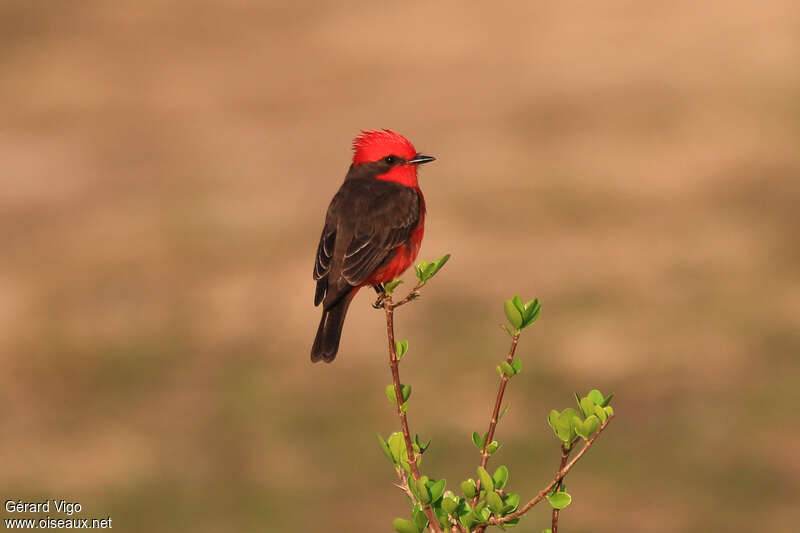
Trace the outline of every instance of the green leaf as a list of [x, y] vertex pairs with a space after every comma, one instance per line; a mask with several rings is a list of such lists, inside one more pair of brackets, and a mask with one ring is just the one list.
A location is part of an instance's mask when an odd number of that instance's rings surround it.
[[537, 298], [524, 305], [523, 320], [523, 328], [527, 327], [534, 323], [538, 318], [541, 311], [541, 306]]
[[472, 531], [476, 523], [473, 512], [470, 510], [469, 512], [459, 517], [461, 523], [468, 531]]
[[397, 464], [388, 445], [381, 435], [377, 435], [377, 439], [378, 439], [381, 450], [390, 462]]
[[441, 268], [450, 260], [451, 254], [448, 253], [441, 258], [434, 261], [435, 265], [435, 269], [430, 273], [429, 279], [436, 275]]
[[498, 416], [498, 421], [502, 420], [503, 417], [510, 408], [510, 404], [506, 404], [501, 411]]
[[422, 501], [422, 499], [418, 490], [417, 485], [411, 478], [410, 470], [408, 470], [409, 474], [408, 479], [408, 487], [412, 494], [415, 500]]
[[[397, 396], [394, 391], [394, 385], [386, 385], [386, 396], [393, 404], [397, 405]], [[411, 396], [411, 385], [406, 385], [400, 384], [400, 394], [403, 398], [404, 402], [408, 400]]]
[[407, 412], [409, 403], [408, 402], [404, 402], [401, 406], [400, 410], [401, 410], [402, 413], [406, 413]]
[[509, 377], [513, 377], [516, 373], [513, 367], [505, 361], [503, 361], [500, 365], [500, 367], [505, 375]]
[[576, 435], [573, 425], [572, 419], [578, 415], [578, 412], [572, 408], [566, 408], [560, 413], [554, 410], [552, 411], [548, 417], [548, 421], [553, 429], [556, 436], [566, 444], [572, 443]]
[[576, 434], [587, 440], [597, 431], [601, 424], [599, 419], [596, 415], [591, 415], [582, 421], [577, 417], [573, 417], [572, 422]]
[[460, 484], [462, 492], [467, 499], [471, 499], [475, 497], [477, 490], [476, 482], [471, 478], [468, 479]]
[[601, 405], [606, 400], [600, 391], [596, 389], [592, 389], [586, 396], [596, 405]]
[[491, 514], [491, 512], [487, 505], [485, 501], [481, 501], [470, 511], [469, 516], [474, 523], [484, 524], [488, 522], [488, 519]]
[[518, 295], [516, 295], [512, 297], [512, 302], [515, 307], [521, 316], [524, 317], [525, 312], [525, 308], [524, 304], [521, 299]]
[[416, 266], [416, 275], [420, 285], [424, 285], [428, 281], [447, 263], [451, 256], [450, 254], [447, 254], [439, 259], [430, 262], [422, 261]]
[[444, 531], [446, 531], [450, 528], [449, 519], [447, 514], [445, 510], [440, 506], [433, 507], [433, 511], [436, 516], [438, 522]]
[[425, 503], [429, 503], [433, 500], [429, 489], [427, 485], [428, 480], [427, 476], [422, 476], [416, 483], [417, 489], [421, 499]]
[[393, 459], [396, 464], [400, 464], [404, 461], [406, 466], [408, 466], [408, 455], [403, 434], [399, 432], [394, 432], [389, 438], [388, 443]]
[[505, 510], [504, 508], [504, 513], [514, 512], [519, 506], [520, 498], [519, 494], [515, 493], [509, 493], [504, 500]]
[[512, 300], [506, 300], [504, 303], [504, 311], [507, 318], [515, 330], [519, 330], [522, 324], [523, 320], [522, 316], [519, 311], [514, 304]]
[[397, 279], [392, 281], [384, 283], [384, 288], [385, 292], [389, 295], [391, 295], [396, 287], [403, 282], [401, 279]]
[[385, 393], [387, 398], [391, 403], [396, 404], [397, 402], [395, 392], [394, 385], [390, 384], [385, 387]]
[[492, 442], [487, 445], [487, 453], [490, 457], [492, 455], [499, 449], [500, 445], [497, 440], [493, 440]]
[[442, 501], [442, 508], [449, 514], [454, 516], [456, 515], [456, 511], [458, 507], [458, 502], [455, 498], [451, 498], [445, 497]]
[[607, 418], [607, 414], [603, 407], [599, 405], [595, 405], [593, 410], [593, 414], [598, 417], [601, 422], [605, 422]]
[[601, 404], [602, 407], [604, 407], [608, 406], [611, 400], [614, 396], [614, 392], [607, 397], [605, 398]]
[[[385, 391], [386, 397], [392, 403], [396, 405], [397, 401], [394, 386], [390, 384], [386, 386]], [[408, 385], [401, 384], [400, 387], [401, 395], [404, 402], [408, 400], [411, 394], [412, 388]]]
[[399, 342], [395, 341], [395, 346], [397, 358], [399, 361], [404, 356], [408, 349], [408, 340], [404, 340]]
[[433, 273], [434, 270], [436, 266], [434, 262], [432, 262], [427, 264], [423, 271], [423, 278], [426, 283], [432, 277]]
[[431, 502], [436, 503], [442, 496], [444, 492], [446, 484], [446, 479], [441, 479], [429, 485], [429, 489], [431, 494]]
[[460, 517], [460, 520], [465, 527], [466, 527], [468, 531], [472, 531], [476, 525], [480, 523], [479, 518], [475, 512], [472, 508], [468, 513]]
[[571, 497], [568, 493], [564, 492], [557, 492], [546, 496], [551, 505], [555, 509], [563, 509], [567, 507], [571, 502]]
[[426, 528], [429, 522], [428, 518], [423, 510], [421, 505], [417, 503], [414, 506], [412, 516], [415, 524], [422, 532]]
[[610, 406], [610, 405], [603, 408], [606, 413], [608, 416], [612, 416], [614, 413], [613, 407]]
[[472, 436], [472, 440], [476, 448], [477, 448], [482, 451], [482, 440], [478, 432], [473, 432]]
[[403, 401], [407, 401], [410, 397], [412, 389], [410, 385], [405, 385], [401, 384], [401, 394]]
[[487, 494], [494, 490], [494, 483], [493, 479], [483, 467], [479, 466], [477, 470], [478, 475], [481, 482], [481, 486], [487, 491]]
[[396, 518], [393, 523], [394, 530], [400, 533], [422, 533], [422, 529], [418, 528], [416, 524], [408, 520]]
[[419, 436], [415, 434], [415, 439], [414, 443], [416, 444], [419, 449], [419, 453], [423, 453], [427, 450], [430, 445], [432, 441], [430, 439], [424, 444], [420, 443]]
[[494, 482], [495, 489], [503, 489], [508, 479], [509, 475], [509, 469], [503, 465], [498, 467], [492, 477]]
[[502, 515], [504, 508], [503, 502], [499, 495], [496, 492], [492, 491], [487, 493], [486, 500], [489, 506], [493, 512], [497, 515]]
[[580, 401], [581, 410], [584, 416], [587, 417], [593, 414], [594, 406], [594, 402], [588, 397], [583, 397]]
[[520, 373], [523, 365], [522, 361], [519, 359], [514, 359], [511, 364], [516, 374]]
[[428, 263], [426, 261], [422, 261], [416, 265], [416, 276], [420, 284], [424, 283], [424, 272], [427, 267]]
[[556, 430], [560, 414], [558, 411], [553, 409], [548, 416], [548, 423], [552, 429]]
[[600, 427], [602, 425], [599, 419], [594, 415], [588, 417], [584, 422], [584, 429], [588, 429], [587, 433], [590, 438]]

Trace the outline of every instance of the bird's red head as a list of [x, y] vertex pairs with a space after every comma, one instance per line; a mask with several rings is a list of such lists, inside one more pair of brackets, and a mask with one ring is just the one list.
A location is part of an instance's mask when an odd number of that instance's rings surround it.
[[435, 158], [418, 154], [412, 143], [403, 136], [387, 129], [363, 131], [354, 139], [353, 146], [354, 153], [353, 160], [354, 165], [370, 162], [389, 162], [389, 169], [375, 178], [397, 182], [410, 187], [418, 187], [417, 176], [417, 165], [435, 160]]

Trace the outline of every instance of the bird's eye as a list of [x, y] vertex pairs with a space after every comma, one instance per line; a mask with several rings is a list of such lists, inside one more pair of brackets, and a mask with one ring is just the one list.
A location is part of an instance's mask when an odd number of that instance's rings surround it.
[[390, 156], [386, 156], [384, 159], [385, 162], [390, 165], [394, 164], [398, 161], [398, 157], [393, 155], [388, 155]]

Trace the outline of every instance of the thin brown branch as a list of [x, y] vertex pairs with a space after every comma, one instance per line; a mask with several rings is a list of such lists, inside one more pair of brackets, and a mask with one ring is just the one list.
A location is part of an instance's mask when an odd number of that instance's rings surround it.
[[399, 483], [395, 483], [394, 485], [403, 491], [409, 498], [413, 504], [417, 503], [416, 499], [413, 494], [410, 490], [408, 485], [408, 481], [406, 472], [402, 468], [398, 468], [397, 472], [399, 480]]
[[463, 533], [468, 533], [457, 519], [451, 516], [450, 518], [451, 526], [451, 530], [452, 532]]
[[[485, 468], [488, 462], [489, 455], [487, 450], [488, 446], [493, 440], [494, 435], [505, 390], [509, 379], [508, 375], [504, 373], [501, 379], [486, 438], [481, 453], [481, 467]], [[511, 344], [506, 361], [509, 365], [513, 361], [520, 334], [518, 331], [512, 338]], [[476, 505], [479, 497], [481, 486], [480, 477], [476, 481], [476, 494], [472, 501], [472, 508]]]
[[497, 525], [505, 523], [521, 516], [527, 512], [547, 496], [559, 482], [561, 482], [568, 473], [593, 444], [599, 436], [612, 420], [614, 416], [612, 413], [606, 420], [590, 438], [586, 441], [584, 445], [574, 458], [558, 471], [552, 481], [545, 487], [532, 499], [521, 508], [514, 512], [500, 518], [493, 517], [488, 521], [492, 525]]
[[401, 306], [414, 300], [420, 296], [420, 290], [424, 284], [418, 283], [413, 289], [402, 299], [396, 302], [392, 302], [390, 294], [385, 298], [384, 303], [393, 309]]
[[[414, 482], [421, 478], [418, 466], [418, 458], [414, 452], [406, 415], [402, 408], [403, 402], [394, 334], [394, 309], [402, 303], [393, 304], [391, 297], [387, 295], [383, 301], [383, 305], [386, 315], [389, 350], [389, 363], [392, 374], [395, 393], [397, 411], [405, 441], [409, 465]], [[430, 529], [437, 533], [441, 533], [438, 522], [430, 506], [422, 502], [424, 512], [428, 518]], [[410, 294], [404, 300], [411, 301]]]
[[[566, 444], [562, 444], [561, 449], [561, 460], [559, 468], [560, 473], [566, 466], [572, 448], [567, 446]], [[551, 533], [557, 533], [558, 527], [559, 509], [553, 508], [552, 512]], [[560, 490], [563, 483], [563, 478], [559, 480], [554, 488], [556, 491]]]

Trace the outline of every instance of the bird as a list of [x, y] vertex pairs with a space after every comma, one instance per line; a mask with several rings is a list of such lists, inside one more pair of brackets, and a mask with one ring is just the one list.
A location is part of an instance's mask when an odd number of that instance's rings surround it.
[[322, 305], [322, 315], [311, 351], [311, 362], [332, 362], [337, 354], [346, 313], [353, 298], [361, 287], [372, 286], [380, 296], [375, 305], [379, 306], [384, 294], [383, 283], [394, 280], [412, 264], [418, 255], [424, 233], [426, 204], [416, 176], [419, 165], [434, 161], [435, 157], [418, 153], [410, 141], [392, 130], [363, 130], [353, 141], [353, 159], [343, 183], [329, 204], [317, 250], [313, 274], [316, 285], [314, 306]]

